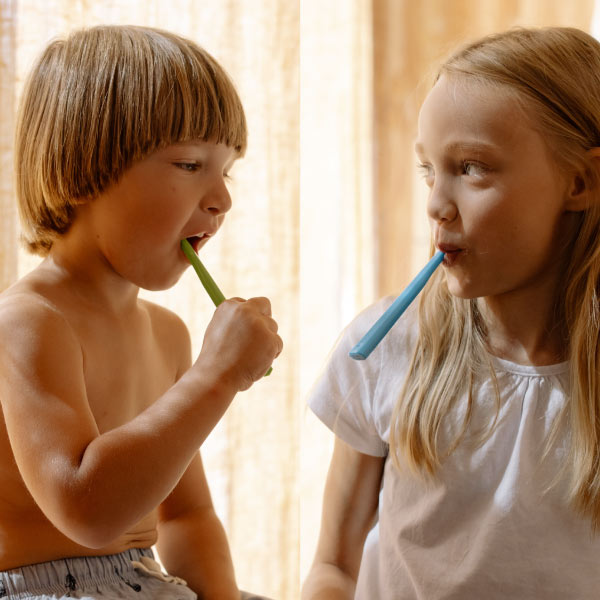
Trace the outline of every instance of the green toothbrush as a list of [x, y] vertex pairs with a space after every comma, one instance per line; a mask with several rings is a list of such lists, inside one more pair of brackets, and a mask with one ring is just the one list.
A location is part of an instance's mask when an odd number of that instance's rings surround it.
[[[206, 291], [213, 302], [215, 306], [219, 306], [226, 298], [200, 260], [198, 256], [186, 238], [181, 241], [181, 247], [185, 255], [193, 267]], [[273, 371], [271, 366], [265, 375], [268, 376]]]

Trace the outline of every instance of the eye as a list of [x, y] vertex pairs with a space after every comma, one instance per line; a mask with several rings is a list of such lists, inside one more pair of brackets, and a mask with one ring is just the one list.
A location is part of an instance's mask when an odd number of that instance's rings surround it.
[[434, 172], [432, 165], [424, 163], [418, 163], [417, 168], [420, 175], [425, 181], [426, 185], [431, 186], [433, 183], [435, 173]]
[[467, 160], [462, 162], [462, 174], [471, 177], [482, 178], [488, 172], [485, 166], [479, 163]]
[[178, 162], [174, 163], [176, 167], [182, 170], [187, 172], [194, 173], [199, 169], [201, 168], [201, 164], [196, 162]]

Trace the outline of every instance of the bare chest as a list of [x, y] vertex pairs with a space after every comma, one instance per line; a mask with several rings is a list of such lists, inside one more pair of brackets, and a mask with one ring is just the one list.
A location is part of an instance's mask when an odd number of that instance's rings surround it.
[[154, 336], [150, 323], [129, 324], [129, 328], [105, 322], [99, 322], [93, 327], [88, 326], [82, 334], [83, 368], [89, 405], [101, 433], [119, 426], [129, 421], [149, 406], [175, 382], [177, 371], [177, 366], [162, 342]]

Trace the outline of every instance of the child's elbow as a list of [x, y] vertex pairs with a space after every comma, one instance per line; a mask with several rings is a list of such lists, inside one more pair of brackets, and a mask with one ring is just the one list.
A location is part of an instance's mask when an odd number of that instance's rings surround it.
[[32, 486], [33, 497], [41, 511], [57, 530], [70, 540], [83, 547], [96, 550], [115, 545], [116, 541], [123, 536], [131, 526], [132, 514], [122, 514], [120, 498], [115, 499], [112, 494], [100, 493], [97, 484], [98, 479], [96, 471], [83, 473], [69, 465], [69, 468], [55, 469], [52, 477], [47, 477], [42, 485]]
[[80, 502], [64, 502], [50, 519], [61, 533], [77, 544], [86, 548], [97, 550], [113, 545], [116, 540], [123, 535], [125, 529], [115, 522], [113, 514], [113, 518], [103, 510], [97, 510], [92, 503]]
[[119, 538], [119, 535], [102, 528], [91, 525], [86, 525], [88, 526], [75, 528], [70, 533], [69, 537], [76, 543], [86, 548], [97, 550], [109, 547], [111, 545]]
[[71, 540], [79, 545], [89, 549], [97, 550], [105, 548], [113, 544], [123, 533], [117, 530], [101, 520], [81, 518], [71, 515], [59, 524], [59, 530]]

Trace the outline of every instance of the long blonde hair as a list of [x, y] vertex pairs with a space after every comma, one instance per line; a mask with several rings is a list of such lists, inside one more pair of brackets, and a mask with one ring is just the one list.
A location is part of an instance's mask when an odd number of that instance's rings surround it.
[[[584, 32], [570, 28], [518, 29], [486, 37], [459, 50], [444, 63], [438, 74], [454, 78], [466, 78], [516, 94], [547, 143], [558, 165], [566, 173], [580, 173], [581, 181], [593, 195], [589, 208], [581, 212], [578, 231], [569, 248], [570, 256], [566, 259], [565, 284], [555, 298], [555, 314], [565, 340], [570, 367], [570, 396], [559, 422], [568, 424], [570, 434], [570, 454], [566, 465], [570, 474], [569, 500], [577, 511], [590, 518], [595, 529], [600, 526], [600, 316], [599, 296], [600, 276], [600, 179], [588, 151], [600, 146], [600, 43]], [[429, 283], [420, 302], [419, 317], [419, 336], [405, 385], [393, 412], [390, 435], [390, 452], [397, 465], [407, 464], [419, 473], [433, 475], [443, 460], [460, 443], [469, 424], [473, 407], [471, 395], [474, 374], [483, 365], [487, 367], [496, 386], [496, 417], [500, 407], [500, 396], [492, 364], [487, 353], [485, 323], [475, 301], [450, 296], [442, 273], [437, 273]], [[440, 431], [445, 418], [459, 399], [467, 395], [466, 417], [449, 448], [440, 448]], [[556, 421], [551, 439], [556, 435], [560, 424]]]
[[238, 94], [226, 73], [213, 57], [192, 41], [159, 29], [130, 26], [99, 26], [76, 31], [66, 38], [53, 41], [43, 52], [30, 74], [23, 93], [17, 123], [15, 150], [16, 189], [25, 242], [31, 251], [45, 256], [49, 251], [55, 238], [67, 231], [74, 217], [75, 206], [92, 199], [117, 180], [123, 171], [134, 162], [162, 146], [191, 139], [214, 140], [235, 148], [240, 155], [244, 153], [247, 139], [246, 119]]

